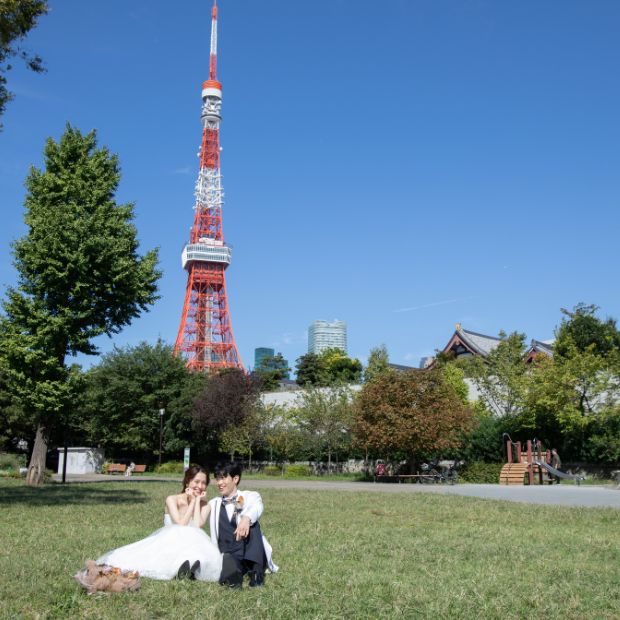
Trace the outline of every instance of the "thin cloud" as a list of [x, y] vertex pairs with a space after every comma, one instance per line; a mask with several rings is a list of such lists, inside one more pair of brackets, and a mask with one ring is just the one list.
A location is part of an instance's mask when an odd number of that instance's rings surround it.
[[394, 310], [393, 312], [398, 313], [413, 311], [438, 306], [451, 304], [459, 302], [473, 299], [475, 297], [469, 296], [471, 297], [458, 298], [429, 303], [417, 306], [402, 308]]
[[171, 173], [172, 174], [186, 175], [191, 173], [192, 169], [188, 166], [184, 167], [183, 167], [172, 170]]

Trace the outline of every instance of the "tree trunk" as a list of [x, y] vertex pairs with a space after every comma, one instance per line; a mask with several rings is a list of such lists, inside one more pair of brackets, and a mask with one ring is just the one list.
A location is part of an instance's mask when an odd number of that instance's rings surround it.
[[49, 437], [49, 430], [41, 421], [37, 428], [34, 445], [27, 473], [26, 481], [29, 486], [37, 486], [44, 480], [45, 471], [47, 448]]

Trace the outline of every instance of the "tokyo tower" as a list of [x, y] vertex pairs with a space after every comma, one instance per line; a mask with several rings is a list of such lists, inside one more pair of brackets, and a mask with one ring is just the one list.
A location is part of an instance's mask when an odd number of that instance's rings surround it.
[[209, 79], [202, 84], [202, 108], [201, 112], [202, 138], [199, 155], [200, 167], [195, 192], [194, 219], [189, 241], [182, 253], [182, 263], [188, 274], [187, 284], [181, 320], [174, 349], [175, 355], [184, 355], [189, 369], [204, 372], [224, 368], [244, 369], [233, 336], [226, 292], [225, 271], [231, 261], [231, 250], [225, 243], [222, 228], [223, 189], [220, 171], [220, 156], [219, 127], [221, 119], [222, 86], [216, 77], [217, 53], [217, 6], [214, 0], [212, 11], [209, 72]]

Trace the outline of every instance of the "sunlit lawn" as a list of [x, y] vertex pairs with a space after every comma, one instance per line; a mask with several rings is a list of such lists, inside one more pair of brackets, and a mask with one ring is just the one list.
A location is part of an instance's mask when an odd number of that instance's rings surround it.
[[2, 479], [0, 483], [0, 618], [198, 618], [202, 619], [309, 618], [326, 619], [355, 618], [502, 618], [587, 619], [620, 618], [620, 513], [611, 509], [589, 509], [536, 506], [421, 493], [411, 494], [262, 490], [267, 509], [262, 522], [282, 571], [267, 577], [265, 588], [231, 591], [214, 584], [184, 581], [159, 582], [143, 579], [141, 591], [131, 594], [86, 596], [71, 578], [84, 561], [109, 549], [141, 538], [161, 526], [164, 497], [180, 485], [155, 481], [58, 485], [49, 484], [39, 489], [26, 488], [21, 481]]

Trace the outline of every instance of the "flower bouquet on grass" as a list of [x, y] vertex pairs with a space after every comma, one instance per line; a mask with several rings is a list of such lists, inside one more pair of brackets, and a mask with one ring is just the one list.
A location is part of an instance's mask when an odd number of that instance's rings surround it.
[[90, 594], [100, 591], [105, 592], [113, 592], [134, 591], [140, 588], [139, 572], [134, 571], [123, 571], [118, 568], [106, 565], [99, 565], [95, 562], [91, 560], [87, 560], [84, 568], [76, 573], [74, 577], [79, 584]]

